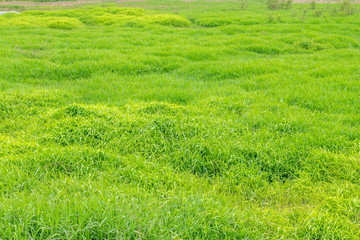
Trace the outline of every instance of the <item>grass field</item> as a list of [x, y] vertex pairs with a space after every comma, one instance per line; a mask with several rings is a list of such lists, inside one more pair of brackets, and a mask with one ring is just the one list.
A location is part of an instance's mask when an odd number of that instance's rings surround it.
[[51, 11], [26, 11], [19, 14], [11, 13], [0, 17], [0, 239], [360, 239], [360, 24], [359, 7], [352, 4], [350, 13], [339, 4], [294, 4], [290, 10], [267, 10], [265, 2], [205, 2], [153, 1], [129, 2], [72, 8], [48, 7]]

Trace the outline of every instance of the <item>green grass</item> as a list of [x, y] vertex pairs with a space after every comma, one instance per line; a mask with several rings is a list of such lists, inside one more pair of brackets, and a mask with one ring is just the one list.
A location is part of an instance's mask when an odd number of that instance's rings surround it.
[[[338, 5], [317, 5], [316, 9], [309, 9], [307, 5], [294, 5], [291, 10], [267, 11], [265, 2], [250, 2], [249, 8], [241, 11], [239, 2], [207, 2], [151, 1], [124, 3], [120, 5], [134, 8], [120, 8], [115, 4], [57, 11], [30, 11], [0, 16], [0, 239], [358, 239], [360, 235], [360, 57], [359, 14], [347, 15], [338, 10]], [[324, 12], [320, 17], [314, 12], [320, 9]], [[304, 18], [304, 8], [308, 8]]]

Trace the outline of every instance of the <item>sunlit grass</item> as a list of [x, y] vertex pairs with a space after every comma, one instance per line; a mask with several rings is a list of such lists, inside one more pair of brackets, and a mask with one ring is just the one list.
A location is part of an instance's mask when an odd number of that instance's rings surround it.
[[248, 9], [240, 10], [238, 2], [168, 2], [164, 3], [154, 2], [127, 3], [144, 8], [92, 7], [54, 11], [31, 11], [0, 16], [0, 239], [281, 239], [358, 239], [360, 231], [360, 151], [360, 69], [359, 15], [333, 15], [323, 4], [324, 14], [319, 19], [311, 9], [303, 20], [300, 15], [303, 5], [287, 11], [268, 11], [264, 3], [251, 3]]

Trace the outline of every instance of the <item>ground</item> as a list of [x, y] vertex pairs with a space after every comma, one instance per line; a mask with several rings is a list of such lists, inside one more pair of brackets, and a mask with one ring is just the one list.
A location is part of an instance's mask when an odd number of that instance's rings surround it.
[[0, 239], [358, 239], [360, 232], [360, 125], [360, 70], [359, 7], [352, 4], [293, 4], [290, 9], [268, 10], [264, 1], [250, 2], [245, 6], [236, 1], [156, 1], [150, 0], [68, 6], [29, 6], [8, 5], [6, 9], [20, 11], [0, 16]]

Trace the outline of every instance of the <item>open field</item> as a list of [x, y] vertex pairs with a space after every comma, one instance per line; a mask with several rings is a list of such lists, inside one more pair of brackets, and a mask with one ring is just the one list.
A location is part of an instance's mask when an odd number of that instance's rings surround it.
[[101, 4], [74, 8], [64, 7], [40, 7], [49, 11], [30, 11], [0, 15], [0, 239], [360, 239], [360, 27], [359, 6], [353, 4], [354, 11], [348, 12], [338, 4], [317, 4], [314, 9], [305, 4], [294, 4], [290, 10], [268, 11], [265, 2], [251, 2], [242, 10], [240, 2], [170, 1], [150, 1]]

